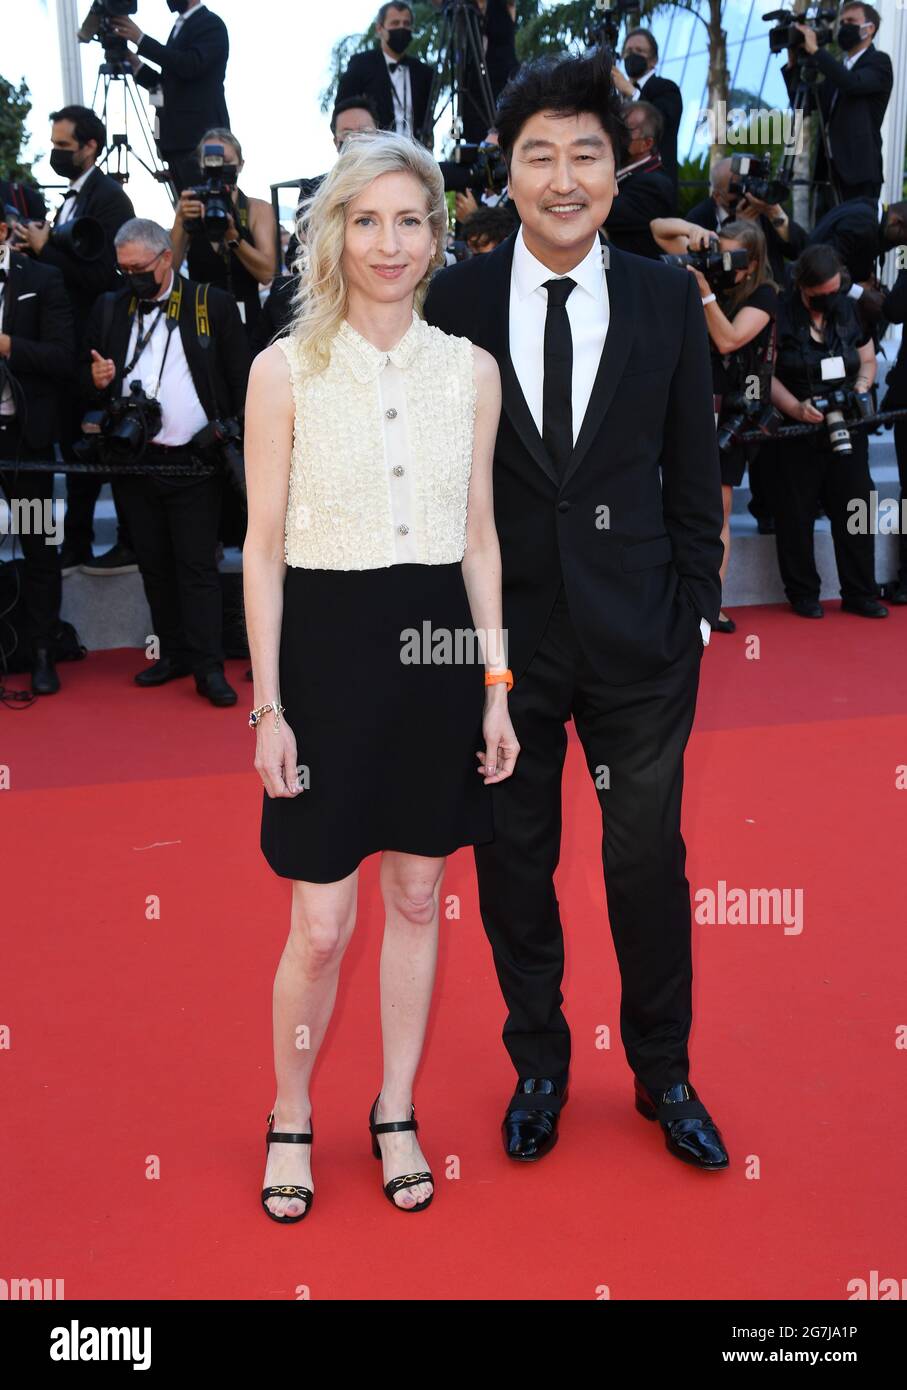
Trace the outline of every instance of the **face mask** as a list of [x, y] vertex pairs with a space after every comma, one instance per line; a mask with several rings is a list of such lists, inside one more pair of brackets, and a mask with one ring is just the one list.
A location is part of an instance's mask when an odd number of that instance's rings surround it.
[[837, 41], [841, 49], [846, 52], [850, 52], [859, 45], [862, 40], [860, 31], [861, 26], [851, 22], [844, 22], [839, 27]]
[[58, 176], [74, 181], [83, 171], [75, 164], [75, 152], [71, 150], [65, 150], [53, 149], [50, 154], [49, 161], [51, 168]]
[[412, 30], [406, 27], [394, 28], [388, 32], [388, 43], [392, 50], [397, 54], [402, 54], [409, 45], [412, 39]]
[[645, 57], [638, 52], [630, 51], [624, 56], [624, 67], [627, 77], [634, 81], [639, 78], [647, 71], [647, 63]]
[[816, 312], [821, 312], [827, 314], [834, 306], [838, 297], [838, 293], [812, 295], [809, 300], [809, 307]]
[[167, 0], [168, 7], [172, 12], [181, 14], [185, 12], [188, 6], [189, 0]]
[[131, 289], [138, 299], [147, 301], [155, 298], [159, 292], [160, 288], [153, 272], [150, 270], [146, 271], [133, 273], [125, 277]]

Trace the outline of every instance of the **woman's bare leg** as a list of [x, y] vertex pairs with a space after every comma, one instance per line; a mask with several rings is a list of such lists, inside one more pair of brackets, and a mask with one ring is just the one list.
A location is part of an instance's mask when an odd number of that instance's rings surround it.
[[[731, 545], [730, 526], [733, 498], [733, 488], [728, 485], [722, 484], [723, 520], [721, 531], [721, 538], [724, 548], [723, 558], [719, 572], [722, 585], [728, 571]], [[727, 616], [722, 609], [720, 616], [723, 618]]]
[[[277, 1083], [273, 1131], [307, 1132], [311, 1121], [310, 1076], [329, 1023], [336, 997], [341, 961], [356, 922], [358, 870], [346, 878], [330, 885], [293, 881], [290, 931], [276, 974], [273, 993], [274, 1058]], [[269, 1147], [264, 1186], [293, 1184], [314, 1189], [311, 1174], [311, 1145], [273, 1143]], [[266, 1203], [274, 1215], [300, 1215], [306, 1203], [296, 1198], [272, 1197]]]
[[[435, 977], [439, 918], [439, 892], [446, 860], [385, 851], [382, 857], [380, 878], [386, 913], [380, 972], [383, 1055], [383, 1083], [376, 1113], [377, 1123], [410, 1119], [414, 1080], [421, 1057]], [[429, 1169], [414, 1131], [377, 1136], [384, 1160], [384, 1183], [400, 1175]], [[411, 1207], [431, 1195], [432, 1185], [426, 1182], [398, 1192], [394, 1200], [402, 1207]]]

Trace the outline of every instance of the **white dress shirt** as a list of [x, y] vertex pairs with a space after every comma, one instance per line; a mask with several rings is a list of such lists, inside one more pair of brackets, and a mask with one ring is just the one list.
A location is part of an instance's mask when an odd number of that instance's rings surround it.
[[402, 62], [402, 58], [389, 58], [382, 48], [382, 54], [388, 67], [393, 62], [400, 64], [393, 73], [388, 71], [392, 92], [396, 133], [412, 136], [413, 132], [413, 109], [411, 76], [407, 65]]
[[[522, 225], [516, 235], [512, 265], [509, 322], [509, 349], [515, 372], [527, 404], [540, 435], [543, 429], [544, 341], [547, 301], [546, 280], [563, 277], [554, 273], [531, 253], [525, 243]], [[610, 305], [601, 242], [596, 234], [588, 253], [581, 262], [566, 274], [577, 283], [566, 303], [573, 345], [572, 392], [572, 425], [575, 445], [591, 395], [610, 321]], [[701, 622], [702, 642], [708, 645], [711, 629], [704, 617]]]
[[[128, 397], [130, 381], [140, 379], [147, 395], [158, 397], [162, 410], [162, 426], [152, 443], [173, 446], [185, 445], [207, 422], [207, 416], [196, 392], [185, 354], [178, 325], [168, 333], [165, 314], [155, 311], [154, 330], [135, 366], [123, 379], [121, 395]], [[139, 339], [140, 320], [143, 334], [147, 331], [149, 315], [134, 315], [124, 363], [131, 361]], [[176, 282], [172, 271], [170, 281], [158, 298], [168, 295]], [[170, 339], [162, 379], [160, 367], [169, 335]]]
[[70, 182], [69, 192], [71, 196], [67, 196], [65, 201], [61, 206], [55, 219], [54, 226], [59, 227], [72, 220], [77, 199], [77, 195], [95, 168], [93, 164], [74, 180]]

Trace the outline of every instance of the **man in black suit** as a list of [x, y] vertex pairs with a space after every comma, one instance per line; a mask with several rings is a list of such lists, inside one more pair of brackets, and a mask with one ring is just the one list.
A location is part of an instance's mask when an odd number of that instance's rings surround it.
[[[893, 85], [891, 57], [875, 48], [872, 42], [881, 22], [879, 12], [869, 4], [846, 4], [840, 12], [837, 43], [847, 56], [840, 62], [826, 48], [818, 45], [815, 31], [804, 24], [795, 25], [803, 35], [803, 49], [790, 50], [782, 74], [791, 96], [797, 84], [798, 55], [805, 54], [824, 77], [817, 94], [828, 137], [830, 168], [820, 143], [814, 174], [816, 182], [831, 180], [841, 201], [863, 196], [878, 198], [883, 180], [881, 127]], [[836, 200], [827, 197], [826, 207]]]
[[30, 523], [20, 531], [24, 568], [24, 610], [33, 652], [31, 687], [34, 694], [53, 694], [61, 687], [53, 662], [53, 645], [60, 621], [61, 575], [53, 517], [53, 470], [16, 471], [16, 461], [52, 459], [54, 443], [59, 438], [61, 419], [57, 407], [62, 388], [68, 387], [74, 372], [74, 344], [72, 311], [60, 271], [40, 264], [10, 248], [7, 223], [0, 208], [0, 459], [14, 466], [0, 469], [0, 490], [11, 504], [25, 504]]
[[785, 261], [794, 261], [806, 245], [807, 231], [792, 219], [781, 204], [768, 205], [741, 191], [738, 178], [732, 174], [730, 157], [716, 162], [711, 171], [709, 196], [693, 206], [686, 215], [686, 221], [710, 231], [719, 231], [725, 222], [745, 217], [758, 223], [766, 239], [767, 254], [773, 277], [780, 286], [785, 280]]
[[[886, 392], [880, 404], [882, 411], [907, 409], [907, 333], [903, 333], [897, 359], [888, 372], [886, 380]], [[882, 313], [889, 323], [907, 324], [907, 269], [901, 269], [893, 287], [885, 293]], [[899, 515], [903, 518], [907, 509], [907, 418], [893, 423], [893, 431], [900, 484]], [[899, 570], [897, 578], [887, 586], [884, 596], [888, 602], [901, 606], [907, 605], [907, 529], [902, 525], [899, 535]]]
[[[128, 16], [116, 16], [110, 21], [117, 34], [136, 45], [137, 53], [129, 55], [136, 82], [152, 91], [159, 89], [163, 104], [159, 109], [157, 139], [161, 159], [167, 164], [176, 195], [199, 179], [196, 149], [203, 134], [211, 128], [230, 128], [224, 85], [229, 49], [228, 31], [222, 20], [198, 0], [167, 0], [168, 8], [179, 15], [165, 45], [150, 37]], [[150, 68], [145, 58], [158, 66]]]
[[157, 395], [163, 414], [161, 426], [142, 455], [149, 472], [115, 477], [114, 490], [130, 523], [159, 648], [158, 660], [135, 676], [136, 683], [149, 688], [192, 673], [199, 693], [218, 706], [235, 705], [237, 696], [224, 677], [222, 638], [222, 599], [216, 556], [223, 481], [220, 473], [202, 478], [163, 476], [154, 466], [190, 462], [200, 451], [192, 442], [210, 420], [242, 416], [250, 359], [246, 335], [232, 294], [182, 278], [173, 271], [170, 235], [155, 222], [135, 218], [117, 233], [118, 263], [128, 282], [124, 289], [99, 298], [85, 338], [91, 352], [83, 364], [82, 384], [87, 407], [96, 409], [99, 401], [128, 394], [131, 381], [141, 381], [146, 394]]
[[[89, 108], [72, 104], [52, 113], [50, 165], [56, 174], [70, 182], [51, 224], [44, 222], [16, 227], [17, 246], [35, 256], [42, 264], [56, 267], [63, 276], [73, 313], [75, 338], [78, 345], [97, 296], [117, 283], [114, 237], [121, 225], [134, 215], [133, 205], [120, 183], [96, 165], [108, 142], [104, 122]], [[67, 507], [64, 544], [61, 562], [64, 576], [81, 567], [95, 574], [117, 574], [136, 570], [136, 563], [127, 527], [120, 516], [115, 547], [95, 559], [92, 552], [94, 507], [105, 479], [102, 475], [69, 473], [67, 477]], [[72, 461], [71, 443], [79, 434], [81, 411], [74, 381], [68, 407], [63, 413], [61, 432], [64, 457]], [[81, 248], [72, 233], [84, 218], [100, 230], [97, 254], [94, 247]]]
[[656, 74], [655, 69], [658, 59], [658, 47], [654, 36], [649, 30], [638, 28], [628, 32], [625, 39], [622, 56], [626, 77], [616, 66], [612, 72], [612, 80], [618, 92], [628, 100], [637, 100], [641, 98], [658, 109], [663, 119], [663, 127], [659, 142], [659, 151], [665, 174], [671, 179], [676, 199], [678, 178], [677, 155], [677, 137], [683, 110], [683, 97], [677, 84]]
[[907, 201], [881, 207], [876, 199], [860, 198], [842, 203], [831, 209], [816, 225], [808, 238], [808, 245], [821, 243], [831, 245], [838, 253], [855, 284], [868, 287], [876, 279], [877, 271], [887, 252], [893, 248], [907, 243]]
[[621, 1035], [636, 1082], [636, 1108], [662, 1124], [670, 1152], [699, 1168], [724, 1168], [728, 1160], [719, 1133], [689, 1082], [688, 1036], [691, 1023], [691, 911], [680, 822], [683, 754], [693, 720], [703, 645], [719, 615], [722, 511], [708, 341], [697, 283], [685, 272], [608, 247], [600, 237], [614, 194], [620, 119], [605, 54], [526, 63], [499, 101], [496, 122], [522, 227], [489, 253], [439, 271], [431, 282], [424, 312], [429, 322], [492, 351], [501, 369], [503, 403], [494, 461], [495, 514], [502, 555], [505, 628], [513, 683], [509, 709], [522, 751], [515, 776], [494, 788], [495, 841], [476, 850], [481, 912], [508, 1010], [503, 1036], [519, 1079], [503, 1125], [506, 1152], [516, 1160], [536, 1160], [553, 1146], [568, 1080], [571, 1035], [561, 1009], [564, 943], [553, 879], [560, 852], [562, 771], [572, 715], [600, 801], [606, 828], [603, 854], [610, 920], [622, 978]]
[[675, 209], [674, 187], [662, 168], [658, 144], [663, 123], [661, 113], [646, 101], [623, 104], [622, 111], [625, 133], [623, 158], [617, 177], [617, 194], [609, 212], [605, 229], [610, 243], [623, 250], [657, 260], [662, 252], [649, 229], [652, 220], [671, 216]]
[[[337, 101], [356, 95], [370, 96], [377, 110], [381, 129], [392, 130], [418, 138], [424, 129], [433, 74], [432, 67], [404, 52], [412, 39], [413, 13], [408, 4], [381, 4], [375, 20], [381, 47], [353, 55], [338, 82]], [[431, 147], [431, 139], [425, 142]]]

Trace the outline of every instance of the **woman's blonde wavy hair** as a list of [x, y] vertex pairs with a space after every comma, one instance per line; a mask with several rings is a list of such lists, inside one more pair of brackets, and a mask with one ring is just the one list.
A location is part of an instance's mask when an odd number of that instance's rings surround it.
[[301, 202], [297, 214], [299, 249], [294, 265], [298, 278], [291, 329], [304, 370], [315, 372], [323, 370], [329, 363], [331, 342], [345, 316], [348, 305], [348, 288], [341, 264], [345, 236], [347, 207], [376, 177], [389, 172], [412, 173], [425, 190], [429, 219], [436, 237], [436, 249], [414, 294], [414, 308], [420, 315], [432, 274], [445, 263], [444, 248], [448, 224], [443, 175], [435, 159], [425, 148], [408, 137], [392, 132], [380, 131], [349, 135], [344, 141], [336, 163], [312, 195]]

